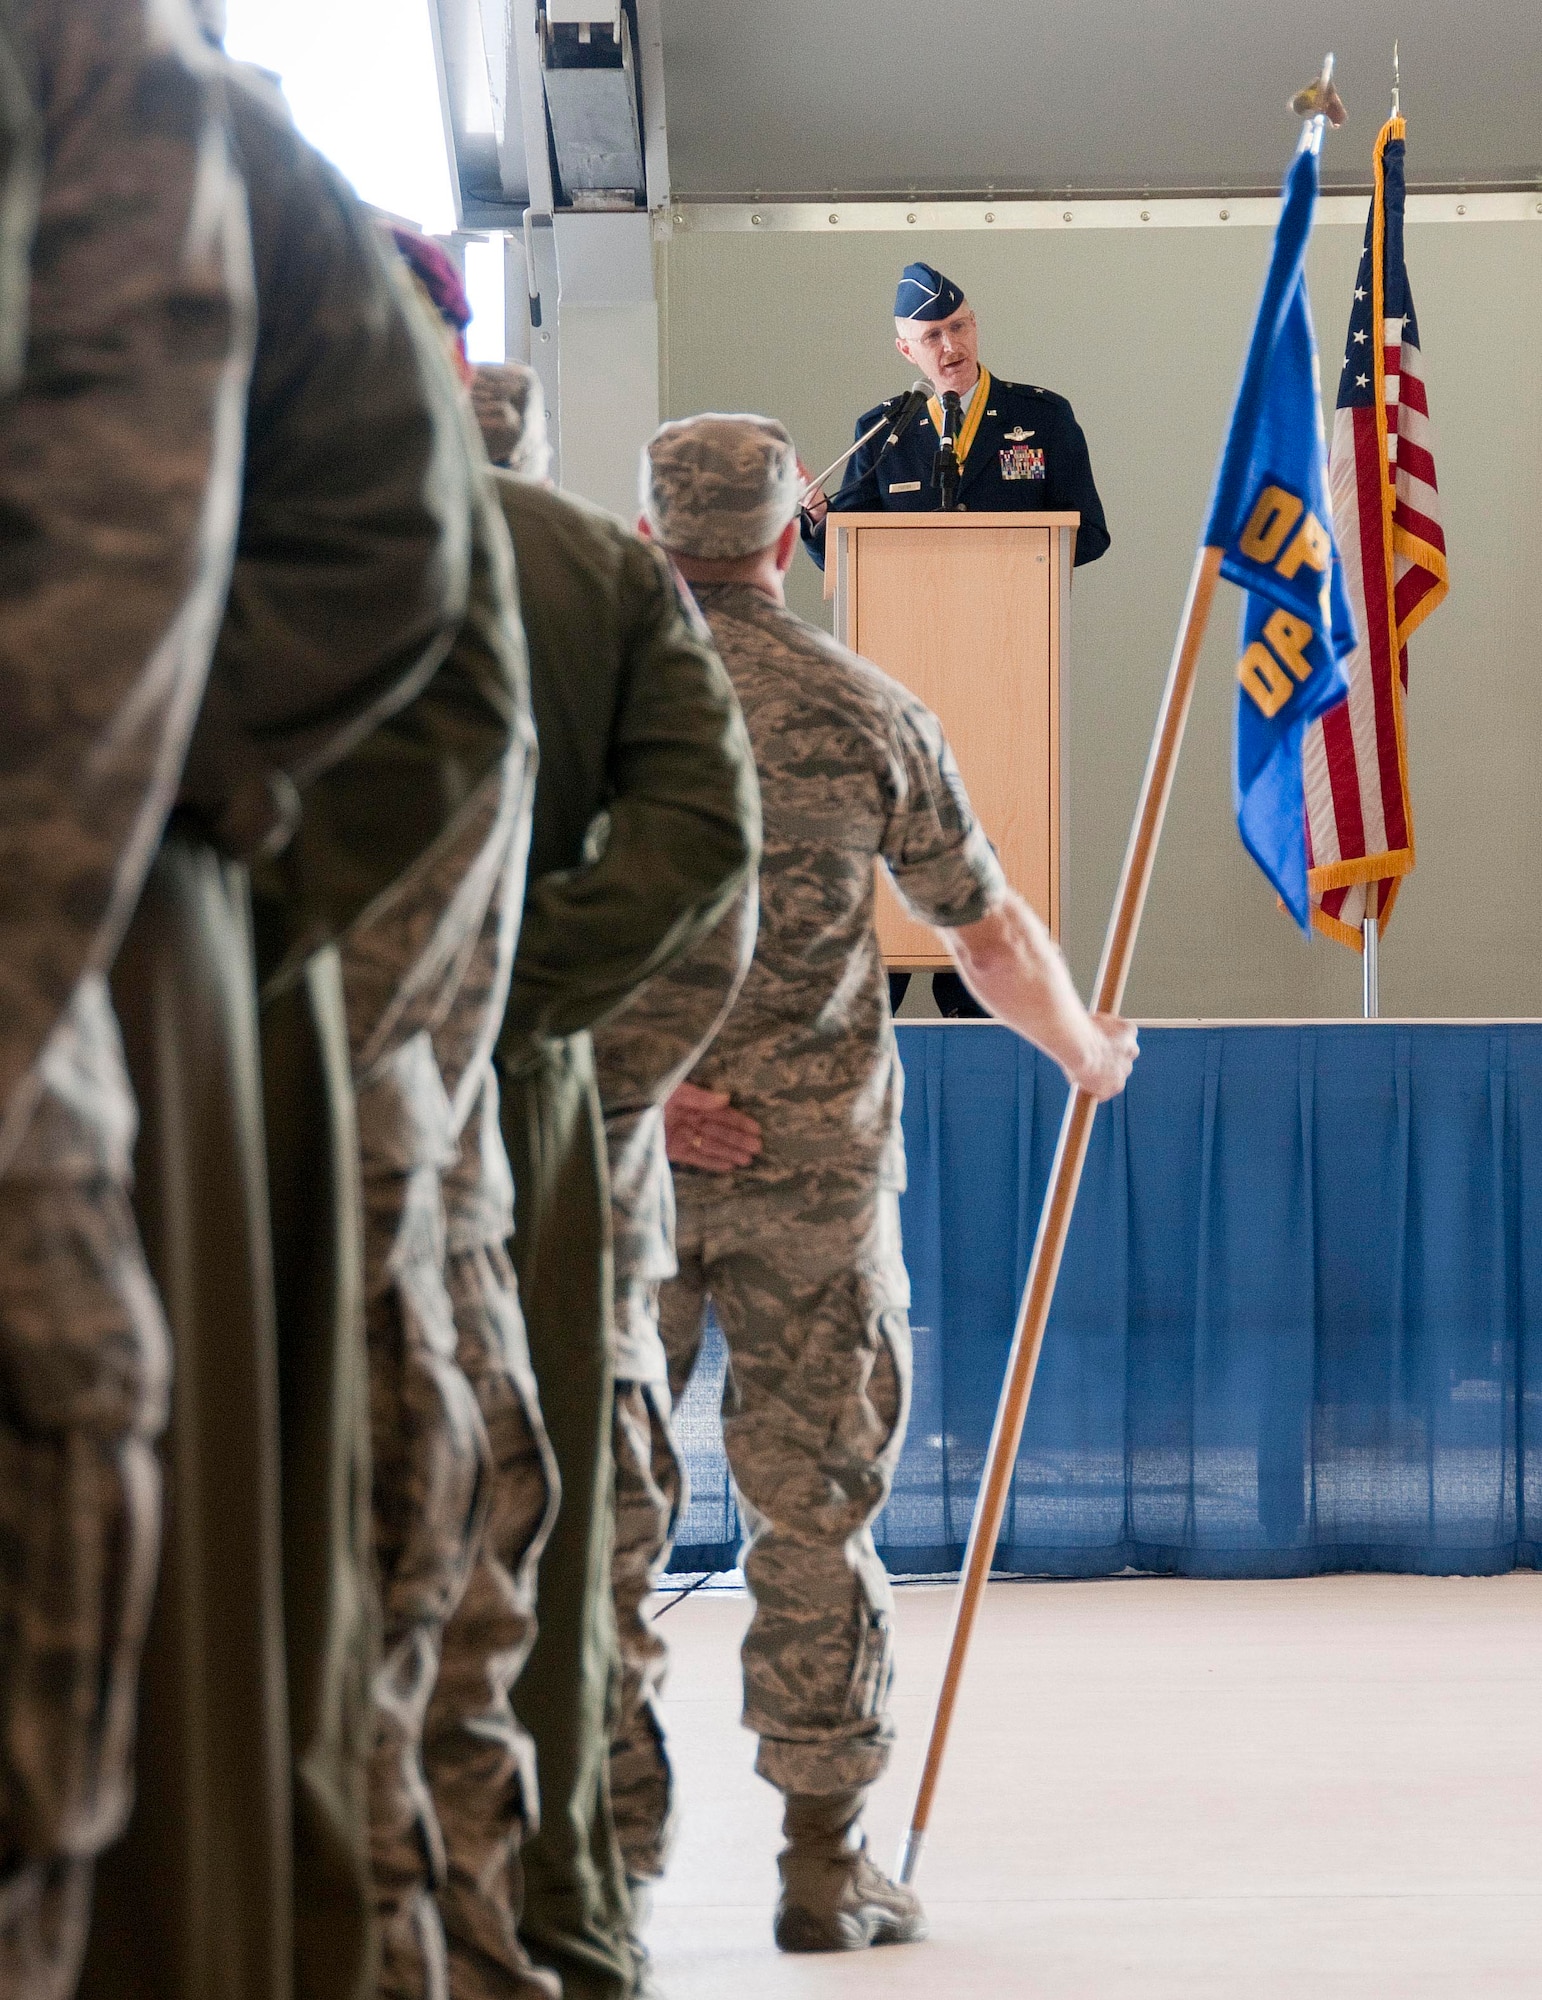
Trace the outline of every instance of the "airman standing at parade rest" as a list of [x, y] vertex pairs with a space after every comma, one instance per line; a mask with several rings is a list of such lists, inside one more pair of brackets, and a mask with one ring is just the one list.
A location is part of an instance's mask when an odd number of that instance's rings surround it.
[[[629, 2000], [636, 1984], [628, 1888], [609, 1798], [610, 1727], [620, 1670], [610, 1586], [613, 1510], [610, 1202], [591, 1029], [715, 928], [754, 877], [761, 834], [753, 758], [733, 690], [709, 641], [688, 616], [667, 562], [608, 514], [544, 486], [544, 459], [530, 454], [522, 475], [496, 468], [493, 479], [514, 544], [540, 754], [527, 887], [512, 987], [497, 1050], [501, 1121], [518, 1192], [513, 1250], [540, 1403], [561, 1483], [561, 1503], [538, 1567], [539, 1632], [512, 1696], [516, 1715], [535, 1740], [541, 1797], [539, 1831], [521, 1845], [536, 1800], [517, 1786], [462, 1797], [460, 1827], [445, 1826], [450, 1845], [501, 1836], [508, 1842], [507, 1880], [522, 1939], [540, 1968], [558, 1972], [567, 2000]], [[539, 1462], [529, 1453], [504, 1479], [503, 1545], [511, 1556], [550, 1504]], [[504, 396], [479, 399], [493, 457], [508, 457], [518, 419], [540, 420], [537, 384], [500, 370]], [[535, 1610], [526, 1597], [505, 1607], [509, 1643], [528, 1647]]]
[[[760, 1737], [756, 1768], [786, 1800], [776, 1941], [788, 1951], [840, 1950], [925, 1935], [920, 1903], [868, 1860], [859, 1824], [865, 1796], [891, 1754], [892, 1596], [870, 1529], [887, 1497], [907, 1422], [912, 1351], [897, 1199], [904, 1182], [900, 1070], [874, 922], [874, 861], [882, 860], [911, 913], [937, 928], [978, 1000], [1057, 1060], [1075, 1086], [1103, 1099], [1121, 1090], [1137, 1053], [1134, 1029], [1117, 1018], [1089, 1016], [1043, 923], [1005, 881], [935, 717], [899, 684], [786, 610], [782, 583], [796, 544], [799, 477], [791, 439], [767, 418], [706, 416], [665, 425], [647, 449], [642, 478], [645, 521], [689, 581], [738, 694], [755, 750], [765, 816], [759, 935], [749, 973], [723, 1027], [672, 1103], [679, 1275], [662, 1288], [661, 1320], [675, 1398], [686, 1388], [711, 1303], [729, 1346], [723, 1437], [748, 1528], [742, 1566], [755, 1608], [743, 1650], [746, 1725]], [[745, 1120], [758, 1127], [759, 1150], [747, 1158]]]

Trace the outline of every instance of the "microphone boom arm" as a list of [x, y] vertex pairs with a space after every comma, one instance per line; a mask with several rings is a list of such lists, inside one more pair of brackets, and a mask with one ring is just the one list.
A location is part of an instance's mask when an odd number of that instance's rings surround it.
[[[885, 413], [845, 451], [822, 472], [807, 483], [799, 498], [800, 509], [806, 508], [812, 495], [823, 489], [827, 480], [838, 471], [868, 442], [887, 426], [893, 427], [893, 434], [887, 442], [894, 443], [906, 422], [903, 409], [886, 408]], [[915, 400], [911, 415], [917, 414], [931, 392], [930, 385], [917, 383], [902, 401]]]

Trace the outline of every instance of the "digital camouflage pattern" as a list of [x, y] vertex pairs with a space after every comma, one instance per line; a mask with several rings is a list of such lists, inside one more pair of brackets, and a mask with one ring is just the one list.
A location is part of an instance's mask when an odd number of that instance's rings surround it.
[[899, 1114], [903, 1086], [874, 921], [874, 860], [882, 860], [906, 904], [921, 921], [941, 927], [963, 926], [986, 915], [1005, 895], [1006, 880], [973, 810], [940, 724], [921, 702], [888, 676], [746, 584], [711, 584], [697, 589], [698, 600], [740, 700], [754, 747], [764, 806], [759, 932], [752, 966], [730, 1014], [690, 1080], [731, 1094], [735, 1105], [763, 1122], [763, 1152], [734, 1181], [741, 1187], [798, 1189], [809, 1176], [837, 1168], [865, 1187], [905, 1185]]
[[680, 1172], [677, 1276], [661, 1292], [661, 1322], [675, 1396], [683, 1394], [698, 1351], [709, 1297], [731, 1356], [723, 1403], [724, 1442], [747, 1533], [741, 1564], [756, 1607], [743, 1647], [745, 1725], [760, 1737], [756, 1770], [785, 1793], [831, 1792], [870, 1785], [885, 1768], [894, 1734], [886, 1703], [892, 1674], [892, 1601], [887, 1578], [870, 1527], [887, 1499], [908, 1416], [911, 1370], [908, 1283], [901, 1250], [897, 1193], [840, 1173], [811, 1177], [796, 1203], [782, 1192], [732, 1186], [741, 1176]]
[[[381, 1936], [380, 1993], [394, 2000], [435, 2000], [449, 1990], [446, 1945], [435, 1896], [446, 1880], [444, 1841], [423, 1768], [423, 1731], [439, 1668], [442, 1634], [470, 1579], [491, 1498], [489, 1442], [475, 1391], [459, 1364], [455, 1312], [446, 1280], [448, 1222], [442, 1185], [484, 1084], [507, 993], [528, 847], [535, 755], [508, 543], [481, 471], [474, 482], [472, 606], [435, 688], [444, 683], [444, 732], [423, 767], [453, 797], [452, 774], [475, 768], [495, 734], [503, 752], [423, 858], [374, 901], [343, 939], [342, 966], [358, 1104], [365, 1210], [365, 1302], [370, 1360], [375, 1546], [382, 1602], [382, 1655], [376, 1671], [369, 1779], [371, 1864]], [[389, 725], [359, 752], [381, 784], [374, 808], [384, 818], [403, 809]], [[454, 697], [469, 690], [480, 700], [483, 720], [468, 743]], [[406, 724], [419, 748], [426, 717], [408, 711]], [[480, 444], [468, 430], [468, 448], [480, 461]]]
[[[37, 1081], [27, 1076], [81, 978], [111, 962], [169, 809], [203, 687], [230, 568], [253, 319], [244, 191], [232, 164], [213, 62], [179, 0], [83, 0], [69, 7], [11, 0], [4, 31], [16, 65], [1, 80], [16, 118], [23, 84], [35, 105], [46, 172], [38, 194], [23, 373], [0, 402], [0, 509], [8, 525], [0, 551], [0, 1170], [21, 1136]], [[27, 172], [10, 174], [10, 289], [14, 325], [17, 225], [25, 225]]]
[[165, 1420], [169, 1365], [166, 1331], [127, 1198], [135, 1110], [104, 980], [166, 818], [206, 673], [233, 545], [252, 305], [245, 207], [210, 63], [182, 6], [94, 0], [67, 8], [12, 0], [0, 19], [0, 502], [7, 524], [0, 561], [0, 1489], [0, 1991], [57, 2000], [72, 1993], [85, 1941], [93, 1860], [120, 1832], [131, 1808], [135, 1681], [155, 1580], [160, 1512], [154, 1440]]
[[[338, 934], [364, 1189], [364, 1331], [368, 1352], [374, 1553], [382, 1632], [372, 1680], [367, 1840], [380, 1948], [380, 1993], [415, 2000], [446, 1993], [446, 1950], [434, 1897], [444, 1877], [444, 1845], [422, 1768], [422, 1730], [438, 1667], [442, 1629], [464, 1590], [488, 1506], [488, 1442], [473, 1390], [456, 1361], [456, 1324], [446, 1282], [446, 1213], [442, 1185], [479, 1092], [502, 1012], [518, 924], [534, 775], [534, 736], [508, 537], [489, 489], [485, 456], [433, 326], [403, 288], [389, 288], [379, 318], [397, 316], [408, 333], [407, 362], [428, 390], [425, 409], [451, 412], [441, 459], [463, 513], [441, 559], [462, 576], [459, 619], [416, 676], [419, 689], [306, 785], [301, 826], [281, 857], [258, 872], [258, 935], [282, 982], [319, 936]], [[286, 619], [295, 616], [299, 641], [326, 629], [326, 604], [287, 604], [281, 589], [272, 626], [282, 659]], [[231, 730], [225, 744], [260, 739], [260, 732]], [[265, 562], [276, 562], [276, 540], [265, 540]]]
[[504, 2000], [557, 1990], [534, 1971], [516, 1932], [524, 1892], [520, 1847], [540, 1826], [535, 1744], [514, 1715], [509, 1697], [536, 1637], [536, 1569], [555, 1517], [559, 1493], [556, 1463], [541, 1413], [514, 1273], [504, 1246], [514, 1228], [514, 1187], [499, 1126], [496, 1078], [489, 1063], [476, 1107], [462, 1134], [457, 1161], [445, 1179], [449, 1255], [446, 1280], [455, 1322], [458, 1363], [475, 1393], [491, 1451], [488, 1516], [464, 1594], [444, 1629], [440, 1669], [424, 1732], [424, 1765], [445, 1844], [446, 1870], [438, 1899], [448, 1946], [452, 2000]]
[[629, 1878], [638, 1882], [662, 1875], [668, 1842], [672, 1783], [659, 1707], [667, 1655], [646, 1608], [667, 1556], [685, 1493], [685, 1474], [671, 1430], [668, 1368], [658, 1324], [658, 1288], [675, 1270], [673, 1184], [665, 1148], [663, 1101], [708, 1045], [742, 984], [755, 945], [759, 885], [751, 878], [715, 929], [593, 1032], [609, 1166], [614, 1279], [613, 1298], [615, 1524], [611, 1571], [621, 1669], [619, 1706], [611, 1743], [610, 1788], [616, 1831]]
[[[610, 1792], [617, 1837], [630, 1884], [643, 1885], [663, 1875], [674, 1830], [674, 1784], [660, 1705], [667, 1672], [667, 1650], [647, 1607], [667, 1558], [688, 1491], [687, 1474], [672, 1431], [668, 1384], [647, 1379], [616, 1380], [612, 1446], [615, 1468], [615, 1531], [611, 1575], [621, 1667], [619, 1698], [610, 1749]], [[656, 1312], [658, 1284], [648, 1286], [652, 1339], [659, 1341]], [[634, 1939], [641, 1928], [634, 1918]]]
[[40, 1059], [34, 1115], [0, 1188], [0, 1494], [0, 1690], [0, 1796], [5, 1850], [0, 1926], [0, 1992], [61, 2000], [73, 1990], [87, 1932], [92, 1859], [123, 1830], [132, 1802], [131, 1756], [138, 1663], [155, 1585], [161, 1479], [154, 1443], [166, 1419], [171, 1359], [164, 1319], [146, 1268], [127, 1193], [136, 1114], [104, 980], [84, 980]]
[[893, 1731], [886, 1705], [892, 1662], [890, 1593], [870, 1528], [887, 1497], [906, 1423], [910, 1378], [909, 1296], [897, 1216], [904, 1166], [899, 1118], [902, 1084], [873, 917], [874, 861], [882, 860], [916, 916], [941, 928], [971, 923], [998, 905], [1006, 886], [935, 717], [891, 679], [747, 585], [703, 585], [697, 597], [739, 696], [756, 754], [763, 808], [760, 927], [751, 969], [725, 1023], [690, 1080], [722, 1091], [760, 1123], [764, 1150], [750, 1166], [725, 1176], [684, 1170], [676, 1176], [678, 1276], [663, 1287], [659, 1309], [674, 1395], [684, 1392], [710, 1299], [730, 1348], [723, 1435], [748, 1530], [743, 1566], [756, 1606], [744, 1647], [745, 1724], [760, 1736], [756, 1770], [786, 1793], [831, 1793], [870, 1784], [885, 1766]]
[[781, 424], [765, 417], [709, 414], [664, 424], [649, 442], [641, 464], [641, 504], [654, 538], [672, 554], [716, 560], [745, 557], [771, 545], [797, 512], [802, 481], [792, 438]]
[[[190, 1772], [188, 1818], [140, 1818], [113, 1887], [136, 1916], [135, 1950], [93, 1953], [92, 1992], [192, 1996], [214, 1948], [225, 1984], [261, 1991], [268, 1965], [301, 2000], [370, 2000], [377, 1976], [365, 1782], [379, 1616], [370, 1528], [370, 1445], [357, 1125], [337, 951], [329, 943], [436, 845], [452, 815], [496, 768], [509, 747], [507, 676], [468, 639], [473, 472], [455, 383], [387, 261], [370, 217], [334, 170], [300, 137], [273, 87], [213, 53], [247, 190], [260, 319], [250, 386], [236, 562], [207, 688], [178, 792], [178, 835], [252, 860], [261, 1017], [267, 1211], [252, 1220], [271, 1240], [276, 1301], [280, 1594], [265, 1641], [242, 1662], [253, 1708], [286, 1734], [288, 1815], [261, 1813], [262, 1786], [248, 1783], [231, 1675], [214, 1696], [182, 1679], [178, 1634], [161, 1634], [174, 1665], [158, 1682], [156, 1757], [171, 1795]], [[181, 1311], [176, 1337], [192, 1361], [178, 1413], [187, 1414], [205, 1351], [232, 1348], [219, 1419], [241, 1421], [229, 1397], [244, 1362], [267, 1373], [274, 1357], [237, 1351], [248, 1330], [237, 1315]], [[182, 1539], [177, 1585], [201, 1594], [190, 1623], [214, 1619], [228, 1648], [237, 1621], [221, 1616], [231, 1564], [215, 1575], [216, 1544]], [[161, 1112], [174, 1119], [182, 1077], [195, 1078], [203, 1145], [217, 1132], [225, 1080], [181, 1039]], [[229, 1223], [239, 1176], [234, 1162], [186, 1183], [169, 1205], [197, 1232], [220, 1196]], [[198, 1808], [229, 1819], [228, 1788], [249, 1808], [245, 1856], [267, 1839], [270, 1867], [223, 1867], [232, 1850], [200, 1825]], [[198, 1488], [181, 1452], [182, 1526], [213, 1519], [233, 1537], [241, 1512]], [[198, 1430], [204, 1462], [217, 1463], [212, 1424]], [[254, 1430], [270, 1416], [258, 1399], [244, 1407]], [[252, 1561], [247, 1608], [259, 1592], [260, 1561]]]
[[674, 1196], [664, 1137], [662, 1103], [708, 1048], [745, 978], [755, 946], [759, 902], [757, 878], [750, 877], [741, 886], [726, 916], [702, 939], [593, 1030], [596, 1070], [604, 1116], [610, 1186], [615, 1285], [614, 1352], [617, 1381], [665, 1383], [667, 1370], [657, 1332], [656, 1286], [674, 1273]]

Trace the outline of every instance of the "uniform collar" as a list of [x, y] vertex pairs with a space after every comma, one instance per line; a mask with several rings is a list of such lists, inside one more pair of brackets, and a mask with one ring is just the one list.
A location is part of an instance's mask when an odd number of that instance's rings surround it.
[[[991, 376], [984, 364], [980, 364], [976, 382], [967, 396], [965, 418], [957, 446], [957, 455], [960, 467], [965, 464], [985, 411], [991, 385]], [[928, 412], [939, 439], [943, 434], [945, 418], [940, 399], [934, 395], [928, 402]]]

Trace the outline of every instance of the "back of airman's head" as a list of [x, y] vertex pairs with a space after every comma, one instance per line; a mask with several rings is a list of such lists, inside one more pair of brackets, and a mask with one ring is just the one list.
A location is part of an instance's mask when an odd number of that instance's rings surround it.
[[530, 481], [542, 481], [548, 474], [551, 457], [541, 385], [534, 370], [517, 363], [480, 364], [474, 369], [471, 387], [473, 406], [490, 461]]
[[793, 442], [782, 424], [761, 416], [710, 413], [664, 424], [645, 447], [640, 468], [640, 501], [647, 523], [659, 545], [677, 555], [711, 562], [748, 557], [774, 544], [799, 507], [800, 481]]

